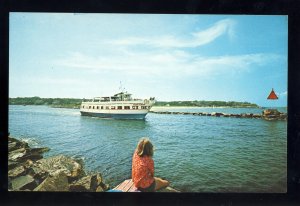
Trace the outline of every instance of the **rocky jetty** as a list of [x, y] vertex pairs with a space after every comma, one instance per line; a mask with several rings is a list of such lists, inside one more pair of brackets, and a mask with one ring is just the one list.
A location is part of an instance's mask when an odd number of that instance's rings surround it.
[[9, 191], [61, 191], [84, 192], [101, 192], [109, 190], [109, 185], [105, 184], [100, 173], [90, 174], [86, 174], [83, 167], [83, 163], [81, 161], [62, 155], [45, 158], [43, 158], [43, 153], [51, 150], [47, 147], [43, 148], [30, 148], [27, 143], [10, 137], [8, 139], [8, 147], [9, 151], [8, 158], [8, 181]]
[[278, 110], [274, 109], [267, 109], [262, 112], [262, 117], [267, 120], [287, 120], [287, 114], [279, 112]]
[[245, 113], [239, 114], [230, 114], [218, 112], [207, 113], [205, 112], [179, 112], [159, 111], [150, 111], [151, 113], [162, 114], [182, 115], [189, 115], [204, 116], [221, 117], [244, 118], [252, 118], [256, 119], [275, 120], [287, 120], [287, 115], [286, 113], [282, 113], [275, 109], [267, 109], [262, 112], [262, 114]]

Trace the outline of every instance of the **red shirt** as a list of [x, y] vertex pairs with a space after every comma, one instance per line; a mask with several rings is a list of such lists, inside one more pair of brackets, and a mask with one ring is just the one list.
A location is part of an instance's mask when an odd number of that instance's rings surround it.
[[153, 183], [154, 179], [154, 162], [152, 158], [148, 156], [146, 156], [140, 157], [135, 151], [133, 156], [132, 165], [132, 179], [134, 183], [135, 187], [146, 188], [150, 186]]

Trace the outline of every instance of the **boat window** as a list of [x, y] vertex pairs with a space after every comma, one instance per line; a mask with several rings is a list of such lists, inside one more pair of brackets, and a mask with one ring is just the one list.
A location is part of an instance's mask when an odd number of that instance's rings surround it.
[[101, 109], [103, 109], [103, 106], [101, 106]]
[[109, 110], [109, 106], [105, 106], [107, 107], [105, 108]]
[[124, 109], [130, 109], [130, 106], [124, 106]]
[[115, 106], [111, 106], [111, 109], [115, 109]]
[[99, 106], [97, 106], [97, 109], [99, 109]]
[[81, 107], [84, 108], [84, 106]]
[[89, 109], [91, 109], [91, 106], [89, 106]]
[[93, 108], [94, 110], [94, 105]]
[[122, 109], [122, 106], [118, 106], [117, 109]]

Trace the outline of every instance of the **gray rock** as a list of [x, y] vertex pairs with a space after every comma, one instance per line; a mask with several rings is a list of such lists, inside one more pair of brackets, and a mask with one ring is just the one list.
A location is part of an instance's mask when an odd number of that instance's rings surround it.
[[[14, 138], [10, 137], [9, 136], [8, 141], [9, 144], [14, 143], [16, 144], [15, 147], [15, 148], [19, 149], [17, 148], [29, 148], [28, 143], [24, 142]], [[13, 146], [15, 144], [11, 145]], [[10, 149], [9, 151], [11, 151]]]
[[67, 176], [63, 170], [58, 170], [50, 176], [49, 176], [38, 186], [33, 190], [35, 191], [69, 191], [69, 187], [68, 180]]
[[104, 189], [100, 186], [98, 186], [96, 190], [96, 192], [104, 192]]
[[[100, 173], [96, 173], [98, 174], [89, 175], [82, 178], [70, 184], [70, 191], [83, 192], [87, 191], [89, 192], [93, 192], [102, 190], [103, 192], [106, 188], [106, 185], [101, 181], [103, 181], [102, 177]], [[101, 189], [99, 188], [100, 186], [101, 188]]]
[[8, 170], [11, 170], [18, 166], [20, 164], [16, 161], [8, 160]]
[[42, 148], [32, 148], [28, 150], [30, 153], [40, 153], [38, 154], [44, 153], [50, 151], [50, 148], [46, 147]]
[[51, 157], [44, 159], [39, 160], [33, 165], [45, 171], [48, 171], [50, 175], [58, 170], [62, 170], [68, 177], [70, 181], [79, 177], [84, 173], [83, 170], [82, 166], [79, 163], [72, 159], [68, 157], [61, 155], [57, 156]]
[[105, 184], [104, 182], [101, 182], [100, 185], [104, 191], [106, 191], [110, 189], [110, 188], [109, 184]]
[[43, 158], [42, 154], [36, 153], [30, 153], [27, 151], [25, 155], [21, 157], [20, 157], [19, 161], [25, 161], [30, 160], [35, 161], [39, 160]]
[[25, 175], [25, 170], [23, 166], [19, 166], [13, 169], [8, 171], [8, 177], [12, 178], [12, 179], [20, 176]]
[[49, 175], [50, 174], [46, 171], [42, 169], [35, 166], [31, 166], [33, 167], [28, 168], [28, 174], [32, 176], [37, 182], [39, 184], [45, 180]]
[[37, 185], [33, 177], [32, 177], [28, 175], [24, 175], [26, 176], [21, 176], [16, 178], [12, 180], [11, 179], [12, 189], [13, 191], [24, 190], [26, 189], [33, 190]]
[[17, 142], [12, 142], [8, 144], [8, 151], [12, 151], [18, 149], [17, 146]]
[[11, 152], [9, 152], [9, 154], [8, 159], [10, 160], [17, 161], [21, 159], [26, 153], [26, 152], [25, 148], [22, 148], [15, 150]]
[[93, 190], [93, 188], [91, 188], [95, 185], [92, 185], [92, 176], [86, 176], [78, 180], [71, 184], [70, 185], [70, 191], [77, 192], [92, 192]]

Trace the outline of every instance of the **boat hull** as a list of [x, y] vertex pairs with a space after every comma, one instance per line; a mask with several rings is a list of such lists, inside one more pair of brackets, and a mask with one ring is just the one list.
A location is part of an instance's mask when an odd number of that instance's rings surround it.
[[83, 116], [87, 116], [103, 118], [123, 119], [145, 119], [145, 116], [148, 114], [146, 113], [136, 113], [132, 114], [126, 113], [101, 113], [89, 112], [81, 111], [81, 115]]

